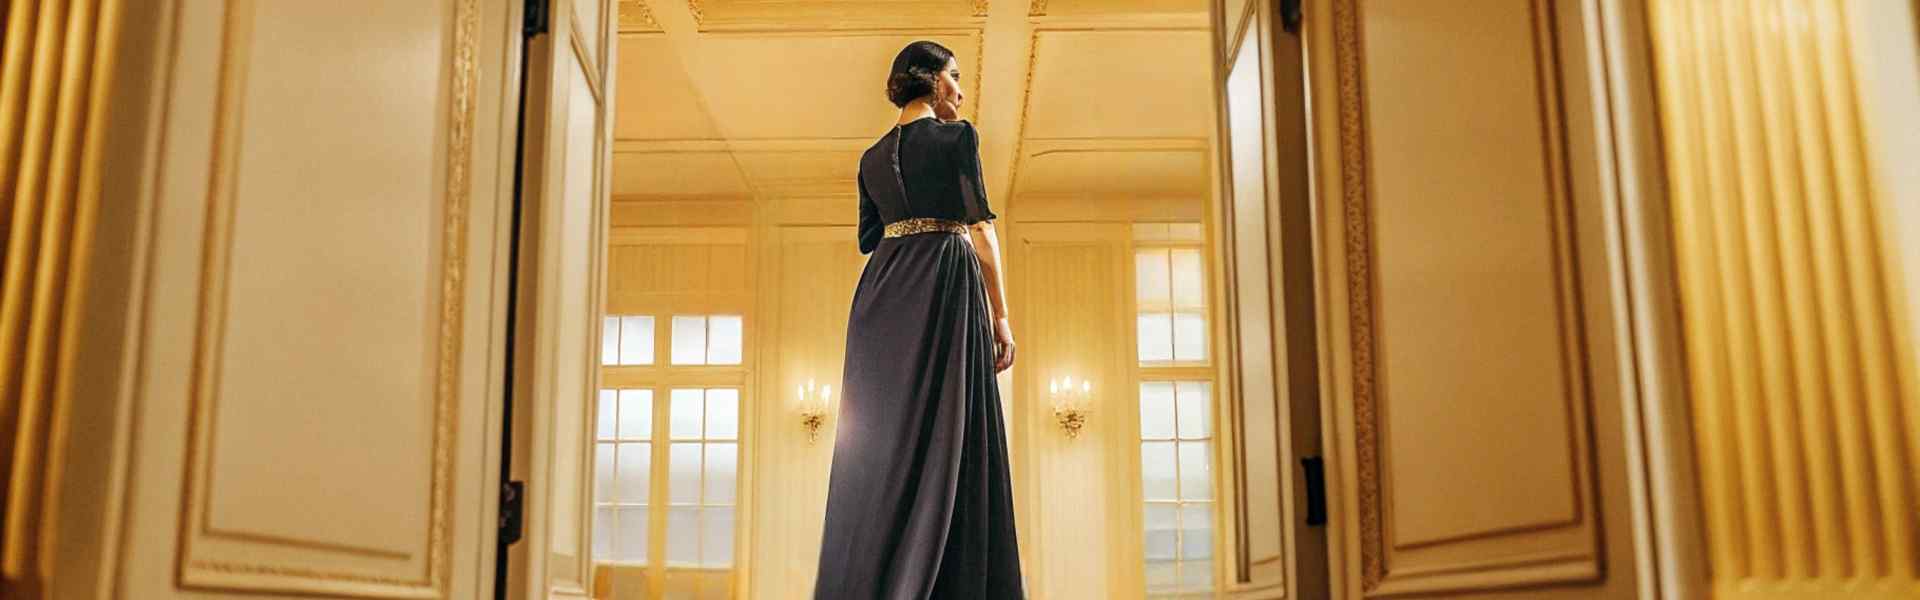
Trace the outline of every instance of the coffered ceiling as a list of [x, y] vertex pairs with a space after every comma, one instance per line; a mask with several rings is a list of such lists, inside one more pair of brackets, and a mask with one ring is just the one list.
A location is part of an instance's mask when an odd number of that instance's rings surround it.
[[1208, 192], [1206, 142], [1211, 121], [1208, 17], [1205, 0], [620, 0], [613, 190], [617, 200], [778, 198], [784, 196], [851, 196], [859, 153], [890, 128], [898, 111], [884, 100], [884, 81], [895, 52], [911, 41], [930, 38], [956, 51], [967, 93], [962, 113], [982, 131], [982, 159], [997, 207], [1008, 210], [1023, 195], [1086, 195], [1091, 203], [1106, 195], [1203, 196]]

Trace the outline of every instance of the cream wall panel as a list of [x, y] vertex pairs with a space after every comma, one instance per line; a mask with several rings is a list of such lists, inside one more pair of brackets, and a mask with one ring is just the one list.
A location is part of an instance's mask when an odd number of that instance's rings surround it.
[[[1009, 285], [1016, 301], [1016, 339], [1023, 345], [1017, 395], [1009, 414], [1016, 452], [1014, 459], [1022, 554], [1030, 595], [1057, 600], [1133, 598], [1143, 589], [1137, 542], [1140, 510], [1131, 491], [1138, 474], [1137, 394], [1127, 361], [1135, 355], [1130, 328], [1114, 326], [1132, 321], [1123, 302], [1134, 295], [1127, 276], [1133, 260], [1126, 252], [1127, 229], [1122, 224], [1020, 224], [1011, 245]], [[1069, 374], [1093, 381], [1095, 412], [1077, 438], [1067, 438], [1056, 425], [1046, 391], [1048, 379]]]
[[[622, 241], [623, 234], [644, 233], [657, 228], [618, 228], [613, 231], [608, 261], [607, 314], [661, 314], [665, 311], [696, 313], [745, 310], [750, 303], [751, 275], [747, 265], [748, 248], [741, 228], [710, 228], [706, 231], [690, 232], [688, 238], [679, 240]], [[724, 231], [740, 238], [736, 241], [709, 241], [696, 237], [711, 234], [724, 235]]]
[[[1511, 530], [1562, 526], [1580, 522], [1578, 495], [1591, 492], [1575, 462], [1586, 443], [1578, 424], [1586, 387], [1575, 367], [1580, 343], [1576, 307], [1563, 304], [1571, 292], [1561, 215], [1568, 209], [1557, 154], [1558, 131], [1556, 99], [1533, 93], [1556, 74], [1551, 47], [1540, 48], [1534, 10], [1526, 1], [1483, 2], [1473, 11], [1431, 3], [1387, 1], [1366, 4], [1365, 91], [1370, 97], [1420, 101], [1379, 101], [1369, 106], [1372, 164], [1380, 175], [1374, 179], [1376, 369], [1386, 374], [1377, 393], [1394, 399], [1391, 410], [1381, 410], [1383, 483], [1392, 546], [1411, 547]], [[1503, 286], [1457, 285], [1476, 276], [1507, 280]], [[1452, 127], [1431, 127], [1435, 109], [1443, 106]], [[1435, 53], [1436, 48], [1458, 43], [1476, 40], [1461, 51]], [[1459, 73], [1476, 72], [1473, 85], [1455, 85]]]
[[1010, 213], [1022, 223], [1094, 222], [1103, 223], [1166, 222], [1196, 222], [1202, 220], [1204, 213], [1203, 195], [1173, 196], [1147, 196], [1095, 194], [1047, 195], [1022, 194], [1018, 208]]
[[767, 392], [755, 410], [755, 495], [775, 501], [757, 503], [750, 545], [753, 567], [750, 571], [752, 597], [772, 600], [791, 598], [811, 590], [816, 573], [836, 424], [837, 405], [811, 441], [800, 421], [794, 387], [810, 380], [842, 390], [846, 328], [853, 292], [866, 259], [858, 252], [854, 228], [842, 226], [775, 226], [775, 245], [764, 276], [770, 284], [763, 297], [771, 308], [763, 325], [771, 329], [762, 351], [772, 368], [758, 378]]
[[487, 429], [499, 380], [497, 345], [500, 215], [509, 197], [496, 178], [511, 171], [510, 138], [503, 137], [504, 68], [509, 15], [471, 1], [298, 4], [237, 1], [140, 4], [154, 13], [125, 24], [132, 55], [160, 57], [115, 89], [121, 126], [112, 159], [114, 216], [101, 245], [118, 248], [99, 271], [82, 271], [105, 289], [131, 289], [88, 310], [126, 315], [137, 327], [91, 330], [88, 361], [130, 367], [98, 374], [117, 381], [114, 415], [89, 414], [90, 442], [117, 456], [70, 473], [94, 490], [125, 490], [123, 504], [103, 512], [99, 540], [62, 540], [62, 545], [111, 545], [115, 559], [87, 577], [100, 586], [60, 597], [245, 598], [299, 594], [319, 597], [464, 598], [483, 594], [481, 568], [491, 535]]
[[1633, 582], [1622, 409], [1607, 245], [1601, 163], [1594, 148], [1596, 108], [1585, 79], [1586, 29], [1596, 13], [1590, 1], [1480, 0], [1440, 3], [1405, 0], [1330, 0], [1308, 7], [1313, 48], [1320, 165], [1323, 272], [1333, 275], [1324, 293], [1327, 387], [1334, 401], [1335, 517], [1344, 528], [1334, 574], [1345, 594], [1369, 597], [1410, 593], [1498, 598], [1501, 587], [1532, 586], [1525, 598], [1608, 598], [1630, 596]]

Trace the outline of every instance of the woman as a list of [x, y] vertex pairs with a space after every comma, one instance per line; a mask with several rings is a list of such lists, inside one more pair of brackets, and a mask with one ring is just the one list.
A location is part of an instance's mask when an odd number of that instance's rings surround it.
[[953, 53], [935, 42], [921, 41], [908, 45], [895, 59], [887, 87], [890, 102], [901, 109], [897, 124], [864, 153], [859, 166], [859, 249], [870, 256], [856, 290], [850, 313], [842, 397], [814, 598], [818, 600], [1015, 600], [1024, 598], [1015, 533], [1005, 438], [996, 375], [1015, 360], [997, 239], [979, 165], [977, 132], [956, 114], [963, 99]]

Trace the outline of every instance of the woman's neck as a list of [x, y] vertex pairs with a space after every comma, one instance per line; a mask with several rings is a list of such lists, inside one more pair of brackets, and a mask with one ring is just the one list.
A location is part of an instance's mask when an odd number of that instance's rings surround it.
[[917, 101], [902, 108], [897, 124], [904, 124], [915, 121], [919, 119], [932, 116], [937, 118], [937, 114], [931, 105], [924, 102]]

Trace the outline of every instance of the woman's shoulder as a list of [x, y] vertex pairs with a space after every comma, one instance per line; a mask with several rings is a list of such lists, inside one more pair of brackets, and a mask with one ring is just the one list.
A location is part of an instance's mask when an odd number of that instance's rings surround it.
[[977, 147], [978, 141], [978, 133], [973, 123], [965, 119], [958, 119], [951, 121], [936, 121], [936, 130], [942, 133], [941, 137], [950, 142], [966, 147]]

